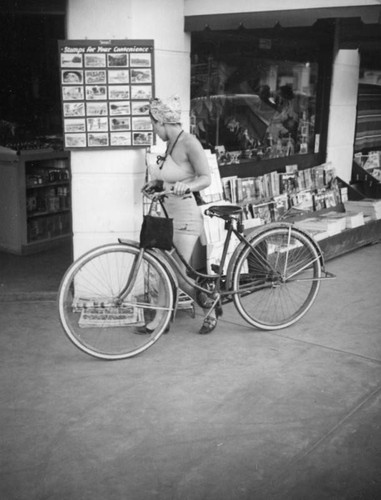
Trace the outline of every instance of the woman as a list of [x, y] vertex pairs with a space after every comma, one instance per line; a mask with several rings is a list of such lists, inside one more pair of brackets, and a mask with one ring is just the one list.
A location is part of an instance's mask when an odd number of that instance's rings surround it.
[[[205, 152], [196, 137], [184, 131], [181, 125], [181, 109], [179, 97], [175, 96], [167, 100], [154, 99], [150, 102], [149, 111], [154, 132], [168, 145], [164, 157], [159, 157], [158, 165], [150, 170], [151, 180], [142, 188], [148, 192], [160, 183], [163, 183], [163, 189], [171, 192], [164, 202], [167, 213], [174, 220], [174, 243], [188, 263], [191, 259], [196, 243], [203, 231], [203, 220], [194, 196], [186, 194], [197, 192], [209, 186], [211, 182], [210, 170]], [[214, 311], [206, 316], [199, 333], [204, 334], [210, 333], [216, 326], [217, 319]], [[180, 278], [181, 288], [194, 298], [196, 291]], [[207, 307], [211, 305], [211, 301], [204, 297], [203, 306]], [[146, 325], [146, 329], [151, 330], [155, 327], [154, 323]], [[179, 264], [184, 268], [183, 264], [178, 260]]]

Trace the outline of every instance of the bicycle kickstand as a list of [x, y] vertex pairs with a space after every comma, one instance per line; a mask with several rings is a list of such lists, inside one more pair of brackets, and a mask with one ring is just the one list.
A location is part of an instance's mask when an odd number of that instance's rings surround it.
[[336, 277], [336, 275], [324, 269], [322, 269], [322, 273], [323, 272], [325, 276], [324, 275], [323, 279], [335, 279]]

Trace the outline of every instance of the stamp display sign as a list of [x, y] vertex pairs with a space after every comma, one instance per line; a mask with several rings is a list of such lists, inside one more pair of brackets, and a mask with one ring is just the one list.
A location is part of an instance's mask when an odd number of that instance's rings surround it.
[[64, 145], [66, 150], [147, 147], [153, 144], [153, 133], [148, 111], [149, 100], [154, 96], [154, 46], [152, 40], [67, 40], [59, 42], [59, 57]]

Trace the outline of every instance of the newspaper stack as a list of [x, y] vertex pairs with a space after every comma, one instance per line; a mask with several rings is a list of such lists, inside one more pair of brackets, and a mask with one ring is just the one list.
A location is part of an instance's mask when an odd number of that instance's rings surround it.
[[346, 223], [346, 214], [344, 213], [332, 211], [325, 214], [325, 215], [329, 220], [333, 220], [337, 222], [338, 226], [339, 232], [341, 232], [345, 230], [347, 226]]
[[343, 223], [342, 220], [330, 217], [319, 216], [321, 217], [313, 217], [305, 219], [295, 222], [295, 226], [307, 231], [311, 233], [317, 241], [332, 236], [341, 232], [343, 227]]
[[375, 220], [381, 219], [381, 200], [369, 199], [364, 199], [359, 201], [348, 201], [344, 203], [345, 210], [349, 212], [362, 212], [365, 218], [369, 217], [370, 219]]
[[211, 177], [211, 182], [210, 186], [204, 189], [200, 193], [202, 198], [205, 203], [215, 202], [223, 199], [223, 188], [216, 155], [212, 154], [210, 150], [205, 150], [208, 161]]
[[352, 229], [358, 227], [359, 227], [365, 224], [363, 212], [346, 212], [346, 226], [348, 229]]
[[98, 298], [96, 299], [90, 298], [82, 299], [74, 299], [72, 304], [73, 312], [81, 313], [78, 323], [81, 328], [100, 327], [104, 328], [109, 327], [140, 326], [145, 325], [143, 308], [139, 307], [136, 303], [136, 299], [117, 305], [112, 304], [106, 299]]

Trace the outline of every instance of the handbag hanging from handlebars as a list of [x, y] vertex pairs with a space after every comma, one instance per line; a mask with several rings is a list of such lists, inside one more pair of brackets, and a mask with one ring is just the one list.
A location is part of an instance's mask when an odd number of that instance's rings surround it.
[[153, 203], [151, 206], [149, 213], [143, 217], [143, 221], [140, 234], [140, 248], [157, 248], [167, 250], [171, 250], [173, 241], [173, 235], [174, 231], [173, 226], [173, 219], [168, 217], [160, 217], [151, 215]]

